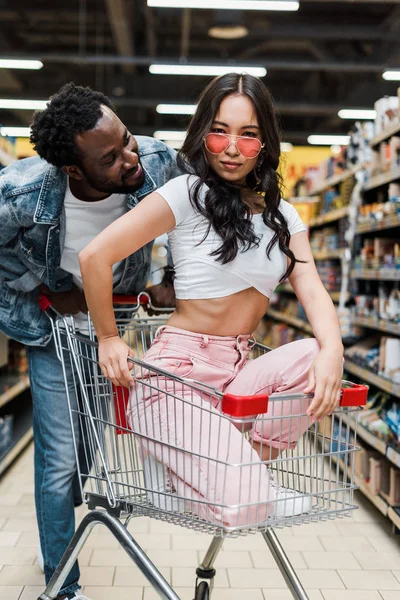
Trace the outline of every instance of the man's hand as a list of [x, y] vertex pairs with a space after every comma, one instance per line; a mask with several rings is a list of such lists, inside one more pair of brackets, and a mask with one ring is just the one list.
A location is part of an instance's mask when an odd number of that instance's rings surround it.
[[[153, 306], [162, 309], [174, 308], [176, 304], [175, 292], [173, 284], [173, 269], [170, 267], [165, 267], [163, 277], [161, 283], [150, 287], [145, 290], [149, 295]], [[156, 316], [165, 312], [161, 310], [155, 311], [148, 307], [145, 309], [150, 316]]]
[[45, 284], [41, 284], [39, 288], [39, 292], [48, 298], [54, 307], [60, 314], [64, 315], [68, 314], [75, 315], [81, 312], [87, 313], [88, 310], [83, 292], [76, 286], [74, 284], [71, 290], [64, 292], [52, 292]]

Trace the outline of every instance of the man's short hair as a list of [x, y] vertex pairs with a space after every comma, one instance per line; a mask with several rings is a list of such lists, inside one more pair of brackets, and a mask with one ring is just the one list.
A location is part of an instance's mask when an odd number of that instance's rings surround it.
[[79, 165], [82, 157], [78, 150], [75, 140], [76, 135], [93, 129], [102, 115], [101, 104], [115, 110], [109, 98], [100, 92], [95, 91], [89, 88], [76, 85], [71, 82], [66, 84], [54, 95], [50, 99], [45, 110], [35, 112], [31, 129], [30, 141], [41, 158], [58, 167], [73, 165]]

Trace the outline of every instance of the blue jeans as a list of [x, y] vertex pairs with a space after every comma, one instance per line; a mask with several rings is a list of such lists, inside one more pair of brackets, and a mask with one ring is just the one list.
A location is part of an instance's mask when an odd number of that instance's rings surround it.
[[[43, 553], [45, 578], [48, 583], [75, 531], [74, 505], [81, 502], [72, 429], [74, 427], [76, 440], [80, 440], [80, 449], [79, 456], [83, 460], [85, 455], [82, 451], [82, 437], [86, 433], [81, 431], [76, 415], [72, 417], [72, 425], [66, 394], [62, 365], [57, 356], [53, 340], [45, 347], [27, 347], [27, 351], [33, 406], [33, 424], [35, 447], [34, 461], [35, 471], [35, 501], [41, 548]], [[77, 561], [66, 578], [60, 594], [71, 594], [80, 588], [79, 583], [80, 572]], [[65, 361], [71, 405], [77, 406], [77, 402], [69, 357]], [[84, 465], [80, 462], [82, 473], [89, 473], [89, 465]]]

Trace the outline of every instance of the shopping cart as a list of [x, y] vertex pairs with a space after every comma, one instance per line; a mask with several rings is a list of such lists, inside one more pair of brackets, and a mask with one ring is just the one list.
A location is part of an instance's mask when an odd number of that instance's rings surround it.
[[[130, 534], [126, 526], [133, 517], [146, 516], [214, 535], [208, 550], [196, 573], [194, 600], [210, 599], [215, 575], [214, 563], [226, 537], [235, 537], [258, 532], [262, 534], [294, 597], [298, 600], [307, 600], [307, 596], [275, 533], [278, 528], [346, 516], [354, 509], [354, 458], [357, 450], [354, 424], [350, 429], [348, 417], [366, 403], [367, 387], [343, 382], [340, 407], [320, 424], [311, 422], [295, 449], [285, 450], [263, 462], [254, 451], [250, 463], [248, 449], [253, 443], [248, 433], [256, 418], [270, 420], [278, 430], [285, 418], [297, 422], [308, 417], [295, 411], [286, 418], [280, 414], [279, 403], [309, 398], [301, 395], [239, 397], [221, 393], [200, 382], [175, 376], [142, 360], [159, 326], [165, 324], [165, 317], [142, 317], [140, 307], [151, 302], [148, 295], [142, 292], [137, 298], [113, 297], [119, 333], [133, 350], [132, 366], [135, 385], [130, 397], [127, 389], [114, 387], [102, 374], [98, 362], [95, 333], [89, 315], [84, 330], [78, 331], [72, 318], [59, 316], [45, 297], [40, 301], [51, 321], [58, 355], [63, 367], [71, 422], [79, 422], [82, 438], [74, 440], [82, 495], [90, 510], [81, 522], [60, 563], [40, 600], [49, 600], [55, 598], [93, 527], [101, 523], [109, 529], [162, 598], [169, 600], [179, 600], [178, 596]], [[172, 406], [171, 419], [179, 412], [184, 415], [185, 429], [181, 435], [189, 441], [194, 430], [203, 431], [202, 442], [196, 449], [169, 432], [174, 426], [160, 428], [156, 407], [163, 401]], [[231, 465], [227, 449], [225, 462], [208, 450], [219, 437], [219, 429], [228, 426], [237, 445], [238, 436], [245, 460]], [[258, 498], [249, 498], [246, 481], [261, 481], [261, 471], [264, 477], [267, 468], [272, 490], [280, 486], [280, 496], [265, 499], [270, 490], [260, 485]], [[202, 496], [194, 492], [201, 485], [194, 480], [194, 467], [199, 464], [206, 469], [209, 483], [217, 471], [220, 479]], [[126, 417], [141, 405], [151, 391], [150, 427], [143, 426], [143, 420]], [[225, 481], [221, 471], [236, 482], [237, 498], [228, 505], [224, 498]], [[186, 487], [165, 464], [172, 465], [179, 463], [192, 485]], [[291, 503], [289, 489], [296, 490], [297, 503], [301, 503], [300, 511], [284, 510]], [[251, 360], [270, 350], [256, 342], [251, 351]], [[223, 438], [220, 442], [229, 447], [230, 439]]]

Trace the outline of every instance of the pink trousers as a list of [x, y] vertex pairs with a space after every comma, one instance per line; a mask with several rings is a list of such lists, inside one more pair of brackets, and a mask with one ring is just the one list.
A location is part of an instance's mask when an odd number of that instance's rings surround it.
[[[320, 349], [316, 339], [306, 339], [290, 343], [252, 360], [247, 359], [251, 348], [250, 336], [226, 337], [203, 335], [167, 326], [160, 328], [151, 347], [143, 358], [144, 362], [183, 378], [189, 378], [205, 384], [204, 394], [195, 392], [190, 387], [143, 369], [136, 370], [137, 383], [130, 396], [128, 416], [131, 427], [141, 436], [143, 449], [165, 465], [178, 494], [190, 502], [188, 509], [207, 520], [231, 526], [263, 522], [269, 513], [268, 505], [271, 501], [271, 475], [253, 447], [252, 440], [283, 450], [294, 446], [310, 424], [305, 412], [310, 402], [309, 398], [285, 399], [288, 394], [302, 393], [307, 384], [309, 369]], [[274, 402], [270, 401], [268, 413], [252, 420], [246, 429], [251, 429], [247, 438], [243, 434], [243, 423], [224, 418], [220, 411], [218, 397], [208, 394], [208, 385], [222, 392], [243, 396], [274, 393]]]

